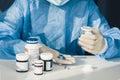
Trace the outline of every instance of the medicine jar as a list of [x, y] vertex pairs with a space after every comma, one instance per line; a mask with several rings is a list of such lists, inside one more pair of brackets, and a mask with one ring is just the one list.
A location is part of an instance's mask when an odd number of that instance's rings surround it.
[[52, 63], [53, 64], [52, 62], [53, 54], [49, 52], [44, 52], [46, 53], [41, 53], [40, 55], [40, 59], [43, 60], [44, 64], [44, 71], [50, 71], [54, 68], [53, 67]]
[[34, 63], [34, 74], [37, 75], [42, 75], [43, 73], [43, 61], [41, 60], [35, 60]]
[[31, 64], [33, 64], [34, 60], [35, 59], [39, 59], [39, 50], [38, 39], [35, 37], [29, 37], [26, 42], [25, 49], [25, 54], [29, 54], [30, 59], [29, 59]]
[[19, 72], [27, 72], [29, 69], [29, 65], [28, 58], [29, 60], [29, 55], [22, 53], [18, 53], [20, 54], [16, 54], [16, 71]]

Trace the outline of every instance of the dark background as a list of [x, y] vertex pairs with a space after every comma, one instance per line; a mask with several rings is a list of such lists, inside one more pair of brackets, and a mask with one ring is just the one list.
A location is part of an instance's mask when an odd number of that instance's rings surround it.
[[[119, 10], [120, 4], [120, 0], [95, 0], [96, 4], [99, 6], [100, 10], [107, 20], [111, 27], [115, 26], [116, 27], [120, 28], [120, 8]], [[9, 6], [11, 6], [14, 1], [15, 0], [0, 0], [0, 10], [2, 11], [6, 10]]]
[[8, 7], [9, 9], [9, 5], [10, 7], [15, 0], [0, 0], [0, 10], [3, 11], [7, 9]]
[[95, 0], [97, 4], [100, 9], [100, 10], [105, 17], [108, 21], [108, 22], [111, 26], [112, 28], [114, 26], [120, 28], [120, 0]]

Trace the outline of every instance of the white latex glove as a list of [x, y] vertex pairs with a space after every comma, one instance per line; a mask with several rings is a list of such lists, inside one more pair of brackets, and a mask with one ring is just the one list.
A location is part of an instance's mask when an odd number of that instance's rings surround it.
[[78, 44], [86, 51], [93, 54], [99, 54], [105, 51], [107, 47], [107, 42], [105, 38], [104, 40], [104, 38], [100, 31], [98, 30], [100, 29], [94, 28], [89, 28], [85, 30], [84, 34], [81, 35], [78, 41]]
[[74, 57], [73, 57], [69, 55], [63, 55], [65, 58], [65, 60], [63, 60], [57, 57], [61, 54], [59, 52], [48, 47], [44, 45], [40, 44], [39, 43], [40, 49], [40, 53], [47, 52], [49, 52], [53, 54], [53, 60], [55, 63], [64, 64], [74, 64], [76, 62]]

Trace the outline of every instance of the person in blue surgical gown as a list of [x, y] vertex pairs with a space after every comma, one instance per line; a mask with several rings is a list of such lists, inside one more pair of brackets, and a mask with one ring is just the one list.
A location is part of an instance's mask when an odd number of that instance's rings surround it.
[[[25, 41], [26, 41], [28, 37], [35, 36], [39, 38], [40, 47], [42, 44], [42, 46], [41, 50], [46, 51], [51, 51], [54, 56], [53, 60], [57, 62], [63, 64], [70, 64], [75, 63], [75, 59], [71, 56], [69, 55], [74, 55], [85, 54], [85, 50], [86, 51], [102, 58], [108, 58], [119, 57], [120, 55], [120, 33], [119, 29], [115, 28], [110, 29], [110, 28], [107, 22], [101, 14], [98, 9], [93, 0], [15, 0], [14, 4], [6, 11], [1, 14], [0, 17], [0, 58], [3, 59], [15, 59], [15, 55], [18, 53], [24, 52]], [[82, 34], [82, 29], [80, 28], [85, 26], [90, 27], [91, 34], [86, 33]], [[58, 57], [61, 53], [67, 55], [65, 55], [66, 59], [64, 60], [59, 59]]]

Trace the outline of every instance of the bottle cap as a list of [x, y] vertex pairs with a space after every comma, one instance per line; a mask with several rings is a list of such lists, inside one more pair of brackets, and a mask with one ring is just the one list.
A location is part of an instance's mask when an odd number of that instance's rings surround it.
[[41, 60], [34, 60], [34, 64], [43, 64], [43, 61]]
[[51, 60], [53, 58], [53, 54], [49, 52], [44, 52], [46, 53], [41, 53], [40, 56], [41, 59], [44, 60]]
[[84, 31], [88, 31], [91, 32], [92, 30], [92, 28], [87, 26], [82, 27], [80, 28]]
[[88, 34], [94, 34], [92, 32], [92, 28], [87, 26], [83, 26], [85, 27], [81, 27], [82, 33], [83, 34], [87, 33]]
[[62, 60], [66, 60], [67, 59], [63, 56], [65, 55], [60, 54], [57, 58], [58, 58]]
[[34, 66], [43, 66], [43, 61], [41, 60], [35, 60], [34, 62]]
[[30, 44], [34, 44], [38, 43], [38, 39], [35, 37], [29, 37], [26, 42]]
[[18, 53], [20, 54], [16, 54], [16, 60], [23, 61], [28, 60], [29, 56], [29, 55], [22, 53]]

